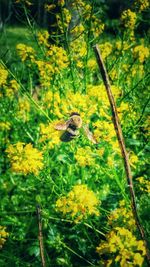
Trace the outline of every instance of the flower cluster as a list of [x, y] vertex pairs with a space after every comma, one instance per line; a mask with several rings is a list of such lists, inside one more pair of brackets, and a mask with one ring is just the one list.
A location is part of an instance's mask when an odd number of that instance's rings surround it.
[[18, 103], [18, 109], [17, 116], [20, 120], [21, 119], [25, 122], [29, 120], [30, 105], [29, 101], [25, 98], [19, 98]]
[[114, 139], [116, 135], [113, 124], [111, 121], [106, 121], [100, 120], [96, 122], [93, 125], [95, 129], [94, 132], [94, 134], [98, 141], [99, 140], [101, 139], [106, 141], [108, 142], [111, 142], [113, 137]]
[[147, 193], [150, 193], [150, 181], [145, 179], [144, 177], [140, 177], [136, 179], [140, 184], [140, 190]]
[[113, 227], [118, 225], [123, 226], [124, 226], [128, 229], [135, 229], [135, 222], [132, 211], [131, 210], [129, 207], [126, 207], [126, 204], [124, 200], [121, 200], [119, 204], [119, 208], [116, 209], [111, 212], [108, 218], [108, 224]]
[[1, 66], [0, 67], [0, 86], [4, 85], [5, 84], [6, 84], [7, 79], [8, 75], [8, 71], [6, 70]]
[[62, 215], [68, 215], [77, 222], [83, 220], [81, 219], [85, 219], [90, 215], [94, 215], [98, 216], [99, 214], [97, 207], [99, 203], [99, 201], [96, 196], [96, 195], [92, 190], [88, 189], [87, 185], [75, 185], [71, 191], [67, 194], [67, 196], [59, 198], [56, 203], [56, 209], [61, 212], [64, 214]]
[[4, 227], [0, 225], [0, 250], [6, 241], [6, 239], [9, 235], [7, 231], [6, 233], [6, 227]]
[[44, 142], [46, 143], [47, 141], [47, 147], [51, 149], [55, 147], [55, 145], [61, 144], [60, 143], [60, 139], [61, 131], [56, 131], [54, 127], [57, 122], [56, 121], [52, 121], [54, 122], [48, 124], [48, 125], [41, 124], [40, 127], [40, 134], [41, 136], [39, 140], [40, 142]]
[[86, 148], [78, 148], [76, 154], [75, 153], [75, 158], [79, 165], [82, 166], [82, 167], [95, 165], [95, 160], [93, 156], [92, 156], [93, 154], [91, 148], [88, 146], [84, 147]]
[[16, 80], [15, 81], [14, 79], [10, 81], [6, 87], [5, 85], [5, 92], [6, 96], [10, 98], [14, 97], [17, 92], [18, 92], [20, 86], [19, 85]]
[[[46, 62], [45, 60], [35, 60], [35, 64], [37, 65], [39, 73], [39, 77], [41, 85], [45, 87], [49, 87], [54, 74], [59, 74], [61, 70], [64, 70], [68, 65], [68, 59], [66, 51], [61, 47], [59, 47], [55, 45], [51, 45], [47, 44], [47, 49], [45, 53], [46, 53], [47, 58]], [[47, 42], [46, 38], [45, 41], [46, 42]]]
[[104, 44], [100, 44], [99, 47], [100, 47], [101, 55], [103, 59], [103, 60], [107, 57], [112, 53], [113, 47], [111, 43], [109, 42], [105, 42]]
[[142, 63], [147, 59], [145, 58], [148, 58], [150, 53], [148, 48], [143, 46], [144, 45], [139, 45], [135, 47], [134, 46], [133, 53], [134, 58], [137, 58], [141, 64]]
[[40, 45], [44, 45], [45, 47], [49, 47], [49, 41], [48, 43], [49, 35], [48, 31], [44, 30], [46, 31], [40, 32], [37, 34], [38, 42]]
[[61, 47], [59, 47], [55, 45], [51, 45], [49, 48], [48, 52], [47, 50], [47, 55], [50, 59], [50, 64], [52, 64], [55, 72], [57, 73], [58, 72], [62, 69], [66, 68], [68, 65], [68, 57], [66, 51]]
[[6, 122], [0, 122], [0, 130], [3, 131], [9, 131], [11, 127], [11, 124], [10, 123], [5, 121]]
[[4, 66], [0, 66], [0, 85], [2, 88], [3, 89], [1, 93], [0, 91], [0, 97], [5, 96], [9, 98], [15, 97], [13, 96], [18, 92], [19, 86], [19, 85], [15, 79], [9, 80], [8, 78], [9, 74], [7, 70], [2, 67]]
[[134, 39], [134, 30], [136, 25], [137, 17], [136, 13], [132, 11], [129, 9], [128, 9], [124, 11], [123, 12], [121, 16], [121, 21], [122, 21], [125, 28], [127, 32], [128, 36], [129, 39], [133, 41]]
[[128, 29], [133, 30], [135, 28], [136, 20], [136, 13], [131, 11], [132, 10], [128, 9], [124, 11], [123, 12], [121, 16], [121, 19], [124, 24], [124, 26]]
[[129, 160], [130, 164], [133, 168], [136, 168], [136, 164], [137, 164], [139, 160], [137, 155], [134, 155], [136, 154], [132, 151], [131, 151], [129, 156]]
[[63, 8], [62, 11], [62, 13], [61, 14], [57, 14], [56, 17], [58, 26], [61, 32], [61, 33], [65, 33], [63, 32], [68, 29], [70, 21], [71, 21], [71, 16], [70, 12], [67, 8]]
[[36, 63], [37, 67], [38, 67], [40, 82], [43, 87], [49, 87], [50, 85], [50, 83], [52, 79], [52, 75], [54, 74], [54, 70], [52, 64], [51, 66], [50, 62], [39, 60], [37, 60]]
[[83, 67], [83, 63], [85, 56], [86, 58], [87, 52], [87, 44], [85, 40], [83, 35], [80, 35], [80, 37], [71, 42], [70, 46], [71, 50], [72, 57], [74, 61], [78, 67]]
[[34, 61], [35, 56], [35, 52], [33, 48], [24, 44], [21, 44], [21, 43], [16, 46], [16, 47], [18, 54], [23, 62], [27, 60]]
[[137, 8], [138, 6], [138, 10], [141, 12], [147, 9], [148, 9], [150, 4], [149, 5], [149, 0], [136, 0], [134, 4]]
[[141, 240], [137, 240], [135, 236], [127, 229], [123, 227], [116, 227], [116, 228], [106, 235], [106, 241], [101, 242], [101, 243], [97, 248], [97, 252], [101, 255], [106, 254], [110, 255], [111, 259], [109, 262], [109, 266], [114, 266], [115, 263], [119, 263], [121, 267], [129, 266], [129, 262], [131, 267], [132, 266], [142, 266], [146, 252], [145, 245], [144, 247], [144, 242]]
[[34, 149], [31, 143], [27, 144], [20, 142], [17, 143], [9, 146], [6, 150], [6, 151], [8, 154], [8, 159], [9, 157], [11, 164], [11, 170], [17, 173], [21, 173], [25, 175], [32, 173], [36, 175], [38, 175], [40, 170], [43, 168], [43, 158], [42, 153], [35, 148]]
[[104, 25], [99, 18], [97, 18], [94, 14], [91, 19], [92, 20], [91, 31], [92, 31], [94, 36], [97, 37], [98, 37], [103, 33], [104, 29]]

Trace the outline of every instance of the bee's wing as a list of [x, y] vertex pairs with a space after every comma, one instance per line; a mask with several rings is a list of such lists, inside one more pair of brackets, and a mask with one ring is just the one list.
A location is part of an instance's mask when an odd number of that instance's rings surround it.
[[89, 128], [88, 124], [84, 124], [86, 125], [83, 125], [83, 129], [87, 137], [92, 143], [97, 144], [98, 144], [98, 143], [92, 132], [89, 130]]
[[67, 121], [63, 123], [64, 122], [60, 123], [62, 122], [56, 124], [54, 127], [56, 130], [65, 130], [63, 131], [67, 130], [68, 126], [69, 126], [70, 120]]

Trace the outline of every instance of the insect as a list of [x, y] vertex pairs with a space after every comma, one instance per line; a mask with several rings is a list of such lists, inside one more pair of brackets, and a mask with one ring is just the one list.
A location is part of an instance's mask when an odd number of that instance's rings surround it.
[[82, 119], [80, 116], [80, 114], [76, 112], [74, 112], [70, 114], [70, 118], [66, 121], [63, 123], [59, 123], [54, 126], [55, 129], [57, 130], [64, 131], [60, 137], [61, 141], [66, 142], [68, 142], [75, 138], [79, 136], [79, 129], [82, 127], [87, 137], [92, 143], [96, 144], [98, 143], [96, 139], [92, 133], [89, 129], [89, 128], [88, 124], [83, 124]]

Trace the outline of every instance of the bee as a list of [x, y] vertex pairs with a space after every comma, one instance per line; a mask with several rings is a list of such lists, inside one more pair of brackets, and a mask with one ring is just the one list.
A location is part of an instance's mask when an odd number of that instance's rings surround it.
[[93, 143], [96, 144], [98, 143], [96, 139], [92, 133], [89, 129], [89, 128], [88, 124], [83, 124], [82, 118], [81, 118], [79, 113], [75, 112], [74, 112], [70, 114], [70, 118], [66, 121], [63, 123], [59, 123], [54, 126], [55, 129], [60, 131], [64, 131], [61, 136], [60, 139], [60, 140], [64, 142], [68, 142], [75, 138], [79, 136], [79, 129], [82, 128], [83, 128], [84, 132], [89, 140]]

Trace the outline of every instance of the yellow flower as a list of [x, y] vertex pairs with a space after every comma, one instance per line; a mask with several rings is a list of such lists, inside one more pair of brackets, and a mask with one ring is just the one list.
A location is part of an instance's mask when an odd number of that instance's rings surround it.
[[140, 177], [136, 179], [140, 184], [141, 186], [140, 185], [140, 190], [147, 193], [150, 193], [150, 181], [145, 179], [144, 177]]
[[85, 29], [83, 25], [84, 24], [80, 24], [76, 26], [71, 30], [71, 33], [78, 36], [83, 33]]
[[120, 107], [117, 107], [117, 110], [119, 115], [120, 121], [122, 118], [124, 113], [128, 112], [130, 110], [129, 107], [129, 103], [121, 102], [121, 103]]
[[91, 166], [95, 165], [95, 160], [93, 156], [92, 157], [93, 153], [90, 147], [86, 146], [85, 148], [78, 148], [76, 154], [75, 153], [75, 158], [80, 166], [84, 167], [85, 166]]
[[16, 93], [17, 93], [19, 89], [19, 85], [16, 80], [12, 79], [14, 80], [11, 80], [9, 84], [6, 86], [5, 87], [6, 96], [10, 98], [14, 97]]
[[92, 58], [88, 60], [87, 65], [90, 70], [93, 70], [97, 68], [97, 64], [95, 59]]
[[139, 45], [135, 47], [134, 46], [133, 53], [134, 58], [137, 58], [141, 64], [142, 63], [146, 60], [147, 57], [148, 59], [150, 52], [149, 54], [149, 50], [148, 48], [143, 46], [144, 45]]
[[40, 170], [43, 168], [43, 159], [42, 152], [38, 151], [35, 147], [34, 149], [31, 143], [27, 144], [20, 142], [17, 143], [9, 146], [6, 150], [6, 151], [8, 154], [8, 159], [9, 157], [11, 164], [11, 170], [17, 173], [22, 173], [25, 175], [32, 173], [36, 175], [38, 175]]
[[6, 239], [9, 235], [6, 231], [5, 229], [7, 228], [0, 225], [0, 250], [6, 241]]
[[137, 266], [141, 267], [143, 263], [145, 254], [146, 254], [146, 250], [144, 246], [144, 242], [141, 240], [138, 241], [134, 235], [127, 229], [123, 227], [116, 227], [116, 228], [106, 235], [106, 241], [102, 241], [98, 247], [97, 246], [96, 250], [100, 256], [104, 254], [107, 255], [111, 254], [110, 255], [112, 260], [111, 266], [113, 267], [115, 264], [115, 262], [119, 262], [120, 266], [122, 267], [129, 266], [128, 264], [130, 261], [131, 266]]
[[149, 8], [149, 0], [136, 0], [134, 4], [137, 8], [138, 6], [139, 11], [142, 11], [148, 8]]
[[104, 140], [108, 142], [112, 142], [112, 139], [116, 137], [116, 135], [114, 127], [112, 122], [111, 121], [109, 122], [105, 120], [103, 120], [99, 121], [101, 120], [98, 121], [93, 124], [95, 128], [94, 133], [95, 136], [97, 140], [103, 139]]
[[24, 98], [19, 98], [18, 105], [18, 110], [17, 114], [18, 118], [24, 120], [22, 121], [27, 121], [29, 120], [30, 104], [28, 100]]
[[54, 4], [45, 4], [45, 6], [44, 6], [46, 11], [49, 12], [50, 12], [57, 6]]
[[135, 28], [136, 20], [137, 17], [135, 12], [133, 12], [129, 9], [128, 9], [124, 11], [123, 12], [121, 16], [121, 19], [124, 24], [125, 28], [132, 30]]
[[95, 37], [99, 37], [100, 35], [104, 30], [104, 25], [99, 18], [97, 18], [94, 14], [91, 19], [91, 30], [93, 33]]
[[129, 156], [129, 160], [130, 164], [133, 168], [136, 168], [136, 164], [138, 163], [138, 157], [133, 153], [135, 152], [131, 151]]
[[46, 31], [40, 32], [38, 34], [38, 41], [40, 45], [45, 45], [43, 46], [49, 47], [49, 42], [48, 41], [49, 35], [48, 31], [44, 30]]
[[57, 23], [59, 28], [62, 34], [69, 26], [69, 24], [71, 20], [71, 15], [70, 11], [66, 8], [62, 8], [62, 13], [61, 15], [59, 14], [56, 15]]
[[49, 61], [49, 63], [55, 68], [56, 72], [61, 72], [59, 71], [67, 67], [69, 62], [68, 59], [68, 57], [66, 51], [61, 47], [59, 47], [55, 45], [51, 45], [49, 48], [48, 52], [47, 50], [47, 55], [49, 58], [50, 63]]
[[78, 62], [78, 60], [83, 60], [87, 53], [87, 43], [85, 41], [82, 34], [81, 36], [80, 34], [80, 37], [75, 39], [76, 40], [72, 41], [70, 45], [71, 49], [72, 56], [75, 62]]
[[48, 143], [48, 147], [51, 149], [55, 147], [55, 145], [61, 144], [60, 143], [60, 137], [62, 133], [63, 132], [55, 130], [54, 125], [55, 127], [55, 123], [56, 125], [58, 121], [52, 121], [54, 122], [47, 124], [49, 125], [40, 124], [40, 133], [41, 137], [39, 141], [42, 142], [43, 142], [47, 141]]
[[11, 126], [12, 125], [8, 122], [0, 122], [0, 130], [5, 131], [6, 131], [10, 130]]
[[101, 44], [99, 45], [101, 53], [103, 60], [111, 54], [112, 52], [113, 47], [111, 43], [107, 42], [103, 43], [105, 44]]
[[99, 212], [97, 208], [98, 204], [100, 204], [99, 200], [97, 199], [96, 195], [93, 191], [88, 189], [87, 185], [75, 185], [71, 191], [66, 196], [59, 198], [56, 202], [56, 209], [61, 212], [64, 214], [62, 215], [68, 215], [72, 217], [75, 221], [76, 222], [81, 221], [79, 220], [85, 219], [90, 215], [94, 215], [98, 216], [99, 214]]
[[33, 48], [24, 44], [21, 44], [21, 43], [16, 46], [16, 47], [18, 54], [23, 62], [26, 60], [29, 60], [34, 61], [34, 58], [35, 52]]
[[119, 224], [125, 226], [126, 228], [134, 230], [136, 225], [135, 222], [132, 211], [131, 211], [130, 207], [127, 206], [124, 200], [123, 200], [119, 202], [119, 208], [117, 208], [111, 212], [108, 218], [108, 224], [112, 226], [113, 227]]
[[64, 0], [58, 0], [58, 5], [64, 6], [65, 2]]
[[54, 72], [54, 67], [49, 63], [51, 62], [47, 62], [40, 60], [34, 62], [37, 64], [39, 72], [40, 80], [42, 86], [45, 87], [49, 87], [50, 85], [50, 83], [52, 79], [53, 75], [55, 71]]
[[5, 84], [6, 84], [7, 79], [8, 75], [8, 71], [4, 69], [4, 68], [0, 66], [1, 67], [0, 70], [0, 86], [4, 85]]

